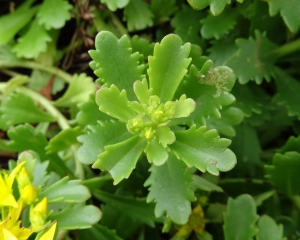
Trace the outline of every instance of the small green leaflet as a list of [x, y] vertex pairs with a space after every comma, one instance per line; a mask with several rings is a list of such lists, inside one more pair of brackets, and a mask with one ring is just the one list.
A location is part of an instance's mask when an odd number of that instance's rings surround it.
[[283, 227], [280, 223], [280, 225], [277, 225], [275, 221], [270, 217], [266, 215], [263, 215], [259, 220], [257, 226], [258, 224], [258, 229], [257, 240], [282, 240], [286, 238], [283, 238]]
[[285, 23], [292, 32], [296, 33], [298, 30], [300, 26], [299, 2], [298, 0], [289, 0], [288, 2], [285, 0], [274, 0], [270, 1], [266, 1], [269, 3], [269, 11], [271, 16], [275, 16], [279, 11]]
[[95, 190], [93, 193], [94, 196], [101, 201], [106, 203], [106, 204], [115, 208], [124, 214], [127, 215], [134, 220], [144, 223], [152, 227], [154, 227], [155, 218], [154, 213], [154, 204], [152, 204], [146, 203], [146, 199], [144, 198], [139, 198], [128, 196], [117, 195], [106, 192], [99, 190]]
[[125, 18], [127, 21], [127, 27], [129, 31], [146, 29], [144, 28], [148, 27], [151, 27], [153, 24], [153, 15], [150, 9], [148, 4], [142, 0], [130, 0], [129, 4], [125, 7], [124, 12]]
[[27, 0], [19, 7], [13, 12], [4, 16], [0, 17], [0, 45], [2, 45], [8, 43], [26, 24], [30, 22], [31, 19], [39, 8], [38, 6], [34, 7], [30, 7], [34, 0]]
[[147, 72], [149, 76], [149, 80], [150, 86], [153, 90], [152, 94], [157, 96], [161, 99], [162, 103], [164, 103], [172, 99], [178, 86], [182, 80], [187, 71], [187, 68], [191, 61], [188, 57], [191, 47], [189, 43], [187, 43], [182, 46], [182, 42], [181, 38], [174, 34], [170, 34], [165, 37], [160, 43], [156, 43], [154, 49], [154, 55], [149, 57], [149, 68]]
[[75, 74], [72, 79], [72, 80], [67, 90], [62, 97], [61, 97], [55, 101], [55, 105], [57, 106], [64, 107], [69, 107], [75, 105], [79, 103], [86, 102], [89, 98], [90, 94], [91, 94], [95, 93], [96, 89], [96, 87], [94, 83], [92, 78], [87, 76], [87, 75], [83, 73], [79, 75]]
[[300, 171], [300, 153], [296, 152], [288, 152], [284, 154], [276, 154], [273, 158], [273, 165], [266, 165], [265, 168], [268, 175], [267, 176], [273, 183], [277, 187], [285, 194], [288, 196], [293, 196], [299, 194], [300, 190], [299, 181], [298, 183]]
[[84, 134], [79, 136], [77, 140], [83, 144], [78, 150], [78, 157], [80, 161], [84, 164], [90, 164], [94, 163], [97, 159], [97, 157], [100, 153], [104, 151], [104, 146], [117, 143], [123, 141], [127, 139], [131, 136], [127, 129], [125, 124], [121, 122], [117, 121], [110, 121], [108, 122], [102, 122], [98, 125], [91, 125], [87, 127], [87, 132]]
[[135, 95], [133, 91], [133, 83], [137, 80], [143, 80], [143, 75], [144, 65], [140, 65], [138, 61], [140, 57], [140, 53], [132, 53], [129, 38], [125, 35], [119, 39], [115, 35], [110, 32], [106, 31], [101, 31], [96, 37], [95, 44], [96, 50], [90, 50], [89, 53], [94, 61], [90, 64], [95, 65], [94, 72], [108, 88], [111, 84], [115, 84], [119, 89], [125, 89], [127, 93], [129, 100], [134, 100], [136, 99]]
[[139, 157], [142, 153], [146, 146], [146, 140], [137, 135], [130, 138], [125, 141], [112, 145], [105, 146], [105, 151], [98, 156], [98, 160], [93, 164], [92, 168], [98, 168], [102, 170], [106, 170], [110, 173], [114, 180], [114, 184], [118, 183], [125, 178], [128, 178], [135, 167]]
[[7, 124], [11, 126], [14, 125], [24, 123], [29, 123], [48, 122], [52, 122], [56, 121], [56, 118], [45, 112], [35, 105], [35, 104], [31, 98], [19, 92], [20, 93], [13, 93], [9, 96], [7, 98], [5, 102], [3, 102], [0, 108], [1, 114], [1, 118], [5, 120]]
[[89, 190], [84, 186], [82, 185], [80, 180], [69, 180], [69, 177], [65, 177], [39, 193], [39, 198], [41, 199], [45, 197], [47, 197], [49, 203], [59, 202], [63, 202], [76, 203], [84, 202], [91, 197]]
[[277, 94], [275, 97], [279, 103], [280, 104], [285, 106], [288, 110], [288, 115], [291, 116], [297, 116], [298, 119], [300, 119], [300, 106], [298, 103], [298, 96], [300, 89], [300, 85], [299, 81], [294, 78], [284, 71], [278, 68], [276, 68], [274, 72], [274, 76], [277, 89]]
[[102, 213], [99, 208], [98, 208], [93, 205], [86, 205], [82, 204], [72, 205], [73, 204], [69, 205], [61, 211], [55, 214], [50, 215], [48, 219], [52, 221], [58, 221], [59, 223], [59, 229], [63, 230], [64, 229], [82, 229], [89, 228], [100, 220], [102, 216]]
[[47, 49], [47, 43], [53, 40], [51, 38], [43, 26], [39, 25], [37, 19], [35, 19], [31, 24], [29, 28], [24, 35], [19, 38], [18, 39], [17, 43], [13, 48], [13, 52], [15, 52], [17, 56], [21, 58], [22, 57], [30, 59], [31, 58], [36, 58], [41, 52], [45, 52]]
[[248, 194], [244, 194], [239, 196], [235, 199], [229, 198], [226, 212], [224, 218], [224, 224], [223, 229], [224, 227], [225, 240], [231, 240], [235, 239], [242, 240], [252, 240], [254, 236], [257, 232], [257, 229], [254, 225], [258, 218], [258, 216], [256, 213], [256, 208], [255, 203], [252, 197]]
[[106, 3], [109, 9], [109, 10], [114, 11], [115, 11], [119, 8], [123, 8], [128, 4], [130, 0], [100, 0], [102, 4], [103, 3]]
[[220, 39], [223, 35], [228, 33], [231, 29], [233, 29], [237, 21], [238, 12], [234, 9], [231, 9], [227, 8], [221, 14], [217, 16], [209, 15], [204, 19], [201, 20], [202, 27], [201, 28], [201, 35], [205, 38], [209, 39], [211, 38]]
[[50, 139], [48, 146], [44, 149], [48, 152], [46, 153], [52, 153], [70, 149], [71, 147], [77, 143], [77, 139], [76, 139], [81, 133], [81, 128], [77, 126], [77, 127], [64, 130], [58, 133], [57, 135]]
[[[188, 3], [196, 10], [201, 10], [205, 8], [209, 5], [210, 5], [210, 10], [212, 14], [216, 16], [220, 14], [224, 9], [226, 5], [231, 3], [231, 0], [188, 0]], [[241, 3], [244, 1], [242, 0], [236, 0]]]
[[37, 15], [37, 17], [39, 25], [44, 25], [46, 30], [50, 30], [51, 28], [58, 29], [62, 28], [65, 24], [65, 22], [71, 18], [71, 16], [69, 10], [72, 9], [72, 5], [69, 4], [68, 1], [64, 0], [44, 0], [41, 6]]
[[185, 224], [188, 220], [189, 216], [191, 213], [191, 205], [190, 201], [195, 200], [193, 191], [191, 190], [192, 174], [188, 170], [184, 163], [176, 158], [173, 154], [169, 154], [169, 157], [165, 164], [161, 166], [154, 166], [154, 165], [150, 168], [151, 174], [147, 180], [144, 185], [146, 186], [150, 186], [149, 193], [147, 198], [147, 202], [156, 201], [155, 213], [156, 217], [161, 217], [166, 211], [166, 216], [171, 218], [174, 223], [181, 224]]
[[244, 84], [251, 80], [255, 80], [256, 84], [261, 84], [264, 78], [268, 81], [270, 81], [274, 63], [276, 62], [277, 56], [273, 51], [276, 49], [276, 45], [271, 42], [266, 38], [266, 34], [262, 34], [256, 30], [255, 35], [255, 40], [251, 36], [248, 40], [246, 39], [237, 39], [236, 43], [239, 49], [236, 53], [231, 56], [224, 64], [228, 66], [233, 69], [240, 83]]
[[176, 140], [173, 144], [169, 146], [171, 150], [175, 153], [178, 158], [183, 160], [189, 167], [194, 166], [203, 172], [207, 171], [214, 175], [219, 175], [219, 171], [229, 171], [235, 166], [236, 162], [236, 157], [234, 153], [229, 149], [227, 149], [231, 142], [230, 140], [224, 138], [220, 138], [215, 130], [206, 131], [206, 127], [204, 126], [197, 129], [194, 124], [189, 130], [179, 132], [175, 132]]

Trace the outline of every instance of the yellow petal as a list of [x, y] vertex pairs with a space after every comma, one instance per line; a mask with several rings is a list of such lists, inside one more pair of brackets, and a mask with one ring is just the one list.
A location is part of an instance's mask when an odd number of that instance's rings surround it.
[[13, 195], [11, 194], [6, 195], [2, 200], [1, 198], [0, 205], [1, 206], [11, 206], [15, 208], [19, 207], [18, 206], [18, 205]]
[[42, 236], [40, 239], [41, 240], [53, 240], [54, 238], [55, 233], [57, 224], [57, 222], [55, 222], [48, 231], [44, 234]]
[[3, 238], [4, 236], [3, 240], [18, 240], [11, 232], [5, 229], [3, 229]]
[[21, 198], [26, 204], [30, 204], [36, 200], [37, 196], [37, 191], [33, 184], [29, 184], [25, 186], [20, 192]]
[[25, 162], [26, 161], [22, 162], [15, 167], [9, 175], [8, 180], [7, 178], [7, 183], [10, 188], [11, 188], [14, 180], [16, 176], [16, 175], [20, 170], [25, 163]]

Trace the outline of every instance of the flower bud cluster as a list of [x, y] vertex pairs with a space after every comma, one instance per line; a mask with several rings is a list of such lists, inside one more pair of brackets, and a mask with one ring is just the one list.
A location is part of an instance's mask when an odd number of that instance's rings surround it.
[[130, 133], [135, 134], [140, 133], [140, 137], [145, 137], [148, 141], [154, 138], [156, 134], [156, 129], [159, 125], [162, 126], [167, 124], [172, 118], [174, 114], [175, 110], [175, 103], [171, 101], [165, 103], [161, 103], [161, 101], [159, 97], [155, 95], [149, 97], [147, 104], [143, 104], [144, 112], [138, 113], [136, 117], [128, 121], [127, 126]]

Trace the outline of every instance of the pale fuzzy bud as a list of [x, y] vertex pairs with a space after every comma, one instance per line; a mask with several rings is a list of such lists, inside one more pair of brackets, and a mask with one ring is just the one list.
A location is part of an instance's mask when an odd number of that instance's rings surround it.
[[30, 221], [33, 228], [36, 227], [38, 227], [44, 225], [47, 217], [47, 198], [44, 198], [43, 200], [38, 203], [35, 207], [31, 207], [30, 212]]

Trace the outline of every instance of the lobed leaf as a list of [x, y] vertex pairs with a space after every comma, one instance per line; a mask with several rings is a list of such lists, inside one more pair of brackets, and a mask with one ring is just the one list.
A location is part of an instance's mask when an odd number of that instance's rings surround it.
[[90, 205], [79, 204], [75, 205], [69, 205], [61, 211], [55, 214], [50, 215], [49, 220], [54, 221], [56, 220], [59, 224], [59, 229], [66, 229], [70, 230], [75, 229], [80, 229], [89, 228], [100, 220], [102, 216], [102, 213], [99, 208], [98, 208], [93, 205]]
[[238, 12], [235, 10], [227, 8], [220, 15], [216, 16], [211, 15], [211, 14], [207, 17], [201, 20], [202, 27], [201, 28], [201, 35], [205, 38], [209, 39], [210, 38], [220, 39], [223, 35], [228, 33], [231, 29], [233, 29], [237, 22]]
[[86, 187], [81, 184], [81, 180], [69, 180], [69, 177], [65, 177], [60, 180], [39, 193], [39, 198], [42, 199], [46, 197], [50, 204], [51, 203], [58, 202], [62, 202], [77, 203], [84, 202], [91, 197], [91, 195], [89, 191]]
[[92, 164], [97, 160], [97, 156], [104, 151], [104, 147], [107, 145], [115, 144], [119, 142], [123, 141], [129, 138], [130, 136], [127, 129], [125, 124], [121, 122], [113, 121], [108, 122], [101, 122], [100, 125], [92, 125], [87, 127], [87, 132], [84, 134], [79, 136], [78, 141], [83, 144], [77, 151], [79, 161], [84, 164]]
[[20, 93], [13, 93], [9, 96], [7, 98], [2, 104], [0, 108], [1, 114], [1, 118], [10, 126], [23, 123], [31, 123], [48, 122], [52, 122], [56, 121], [56, 118], [42, 110], [37, 106], [35, 104], [31, 98], [24, 94], [19, 92]]
[[270, 81], [272, 70], [273, 72], [273, 66], [278, 56], [272, 52], [276, 49], [276, 45], [271, 42], [266, 38], [266, 34], [262, 34], [256, 30], [255, 35], [255, 40], [250, 36], [249, 40], [245, 39], [236, 39], [236, 45], [238, 46], [239, 50], [228, 59], [224, 64], [228, 66], [233, 69], [240, 83], [244, 84], [251, 80], [255, 80], [256, 84], [261, 84], [264, 77], [268, 81]]
[[257, 240], [283, 240], [283, 226], [281, 225], [277, 225], [275, 221], [270, 217], [266, 215], [264, 215], [259, 219], [258, 224], [258, 228], [259, 230], [257, 236]]
[[94, 66], [94, 73], [100, 78], [102, 82], [109, 86], [113, 84], [117, 86], [120, 89], [126, 90], [129, 100], [135, 100], [136, 98], [132, 86], [135, 81], [143, 79], [143, 75], [142, 75], [144, 67], [143, 65], [139, 65], [138, 61], [140, 56], [138, 53], [132, 53], [130, 42], [128, 36], [125, 35], [119, 39], [111, 33], [107, 31], [101, 31], [96, 37], [95, 44], [96, 50], [90, 50], [89, 53], [94, 61], [92, 63]]
[[124, 10], [124, 17], [127, 21], [127, 27], [129, 31], [140, 30], [144, 29], [147, 27], [151, 27], [153, 24], [153, 13], [152, 13], [148, 4], [142, 0], [130, 0], [130, 1], [127, 5]]
[[58, 98], [54, 103], [56, 106], [65, 107], [70, 107], [89, 100], [89, 95], [95, 93], [96, 89], [96, 87], [94, 83], [92, 78], [87, 76], [85, 73], [83, 73], [79, 75], [76, 74], [74, 75], [70, 84], [68, 88], [62, 97]]
[[52, 138], [50, 139], [49, 143], [46, 147], [45, 149], [47, 152], [48, 153], [60, 152], [61, 151], [70, 149], [72, 146], [78, 143], [77, 141], [77, 137], [81, 134], [81, 128], [79, 127], [74, 127], [76, 128], [72, 128], [63, 130], [56, 135]]
[[204, 126], [197, 129], [194, 124], [189, 130], [179, 132], [175, 132], [176, 140], [173, 144], [169, 146], [171, 150], [175, 153], [177, 157], [183, 160], [189, 167], [194, 166], [203, 172], [207, 171], [214, 175], [219, 175], [219, 171], [228, 171], [234, 167], [236, 163], [236, 156], [231, 150], [227, 149], [231, 141], [227, 139], [220, 138], [215, 130], [206, 131], [206, 127]]
[[29, 28], [24, 35], [19, 38], [18, 39], [17, 43], [12, 49], [15, 54], [20, 58], [22, 57], [27, 58], [34, 58], [38, 57], [39, 54], [46, 51], [47, 49], [47, 43], [51, 41], [52, 41], [52, 39], [43, 26], [39, 25], [37, 19], [35, 19], [31, 24]]
[[255, 203], [252, 197], [248, 194], [244, 194], [239, 196], [235, 199], [229, 198], [227, 205], [227, 209], [224, 218], [224, 224], [223, 229], [224, 227], [225, 240], [230, 240], [234, 239], [241, 240], [252, 240], [254, 236], [257, 232], [257, 228], [254, 225], [258, 218], [258, 216], [256, 213], [256, 208]]
[[279, 11], [285, 23], [291, 31], [296, 33], [298, 30], [300, 26], [299, 2], [298, 0], [289, 0], [289, 3], [284, 0], [271, 0], [273, 1], [269, 1], [268, 0], [270, 16], [275, 16]]
[[193, 192], [190, 187], [192, 180], [192, 176], [186, 167], [184, 163], [177, 159], [173, 154], [169, 154], [168, 160], [161, 166], [154, 166], [154, 165], [150, 168], [151, 174], [145, 183], [145, 186], [150, 186], [149, 191], [150, 191], [147, 198], [147, 202], [156, 201], [155, 213], [156, 217], [160, 217], [166, 212], [167, 217], [171, 217], [172, 221], [178, 224], [185, 224], [188, 220], [189, 216], [191, 213], [191, 205], [190, 201], [194, 201], [194, 196]]
[[98, 160], [93, 164], [92, 168], [98, 168], [102, 170], [106, 170], [110, 173], [114, 180], [114, 184], [118, 183], [125, 178], [128, 178], [135, 167], [138, 159], [146, 146], [146, 140], [137, 135], [130, 138], [125, 141], [112, 145], [105, 146], [105, 151], [98, 156]]
[[32, 7], [30, 7], [34, 1], [35, 0], [27, 0], [20, 6], [11, 13], [0, 17], [0, 45], [7, 44], [24, 26], [29, 23], [32, 18], [37, 11], [39, 7], [38, 6]]
[[37, 17], [39, 25], [44, 25], [46, 30], [49, 30], [53, 28], [58, 29], [62, 28], [65, 24], [65, 22], [71, 18], [70, 10], [72, 9], [72, 5], [67, 2], [69, 1], [61, 0], [55, 0], [57, 1], [49, 0], [44, 0], [41, 6], [37, 15]]
[[110, 193], [99, 190], [95, 190], [93, 193], [94, 196], [101, 201], [114, 208], [115, 208], [124, 214], [127, 215], [134, 220], [137, 221], [144, 223], [152, 227], [154, 227], [155, 219], [156, 221], [154, 214], [153, 215], [154, 209], [154, 204], [150, 204], [146, 203], [146, 199], [144, 198], [135, 198], [130, 196], [126, 196], [110, 194]]
[[296, 152], [287, 152], [284, 154], [276, 154], [273, 158], [273, 165], [266, 165], [265, 168], [268, 175], [267, 176], [273, 183], [277, 187], [285, 194], [288, 196], [298, 195], [300, 191], [300, 187], [298, 182], [300, 171], [300, 153]]
[[148, 71], [150, 86], [153, 90], [152, 94], [156, 95], [160, 98], [163, 103], [167, 102], [168, 100], [172, 100], [178, 86], [182, 80], [187, 71], [187, 68], [191, 61], [191, 59], [187, 58], [189, 54], [191, 48], [189, 43], [187, 43], [182, 46], [182, 40], [177, 35], [171, 34], [165, 37], [160, 43], [156, 43], [154, 49], [154, 55], [149, 57], [149, 67]]

